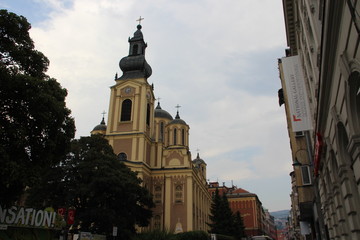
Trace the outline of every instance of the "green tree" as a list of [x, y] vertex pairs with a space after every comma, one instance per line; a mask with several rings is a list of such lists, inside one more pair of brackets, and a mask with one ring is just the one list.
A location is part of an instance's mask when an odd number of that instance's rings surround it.
[[243, 220], [239, 211], [238, 211], [233, 215], [234, 223], [234, 231], [232, 235], [237, 239], [240, 240], [241, 238], [245, 238], [246, 236], [245, 230], [245, 226]]
[[211, 233], [221, 234], [223, 235], [232, 236], [237, 239], [240, 239], [245, 236], [244, 227], [243, 221], [239, 212], [233, 214], [228, 201], [226, 194], [221, 195], [220, 197], [218, 189], [216, 189], [213, 199], [210, 211], [211, 212], [210, 217], [211, 223], [209, 224]]
[[56, 165], [68, 152], [71, 140], [74, 136], [75, 128], [73, 119], [70, 115], [70, 110], [66, 108], [65, 99], [67, 92], [56, 80], [49, 77], [45, 74], [49, 63], [48, 59], [40, 52], [35, 50], [33, 42], [28, 33], [31, 26], [25, 18], [4, 10], [0, 10], [0, 134], [0, 203], [7, 205], [13, 204], [21, 195], [26, 187], [32, 187], [38, 184], [41, 178], [51, 167]]
[[152, 197], [147, 189], [140, 186], [141, 181], [134, 172], [118, 160], [107, 140], [100, 136], [83, 137], [79, 140], [74, 140], [72, 146], [72, 151], [68, 154], [68, 158], [51, 171], [46, 178], [46, 183], [40, 185], [36, 190], [34, 187], [30, 193], [29, 200], [32, 204], [40, 203], [54, 206], [55, 208], [64, 206], [69, 207], [74, 207], [76, 210], [76, 221], [81, 223], [81, 230], [110, 234], [113, 226], [117, 226], [119, 231], [118, 236], [122, 239], [129, 239], [129, 236], [135, 233], [135, 224], [142, 226], [147, 226], [152, 215], [151, 209], [154, 205], [152, 201]]
[[211, 224], [207, 224], [211, 227], [210, 232], [219, 234], [228, 235], [232, 235], [233, 229], [233, 220], [232, 213], [226, 196], [224, 193], [221, 197], [217, 188], [213, 197], [213, 200], [210, 211], [211, 212], [210, 216]]

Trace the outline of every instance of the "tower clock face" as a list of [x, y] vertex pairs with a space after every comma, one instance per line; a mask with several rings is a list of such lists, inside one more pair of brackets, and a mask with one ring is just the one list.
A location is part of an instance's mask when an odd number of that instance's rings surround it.
[[125, 93], [129, 94], [130, 92], [131, 94], [131, 88], [130, 87], [126, 87], [125, 89]]

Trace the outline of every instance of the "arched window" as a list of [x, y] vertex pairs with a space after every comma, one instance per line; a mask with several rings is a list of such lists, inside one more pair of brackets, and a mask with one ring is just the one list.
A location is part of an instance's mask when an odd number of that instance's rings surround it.
[[126, 161], [127, 160], [127, 156], [126, 153], [122, 152], [118, 154], [118, 160], [122, 161]]
[[121, 121], [130, 121], [131, 119], [132, 102], [130, 99], [127, 99], [122, 102], [121, 117]]
[[146, 120], [147, 127], [148, 126], [150, 126], [150, 104], [147, 104]]
[[182, 141], [182, 145], [185, 145], [185, 129], [182, 129], [182, 137], [181, 135]]
[[173, 140], [173, 145], [177, 145], [177, 129], [175, 128], [173, 132], [174, 133]]
[[132, 55], [138, 55], [138, 46], [136, 43], [133, 47]]

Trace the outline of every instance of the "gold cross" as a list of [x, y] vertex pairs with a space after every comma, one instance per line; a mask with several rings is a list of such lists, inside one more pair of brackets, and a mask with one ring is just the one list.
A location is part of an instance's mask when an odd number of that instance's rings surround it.
[[103, 119], [104, 117], [104, 116], [106, 113], [104, 110], [101, 114], [103, 115]]
[[178, 109], [181, 107], [178, 103], [177, 106], [174, 107]]
[[139, 25], [141, 25], [141, 21], [145, 19], [140, 17], [142, 16], [140, 16], [138, 20], [135, 20], [139, 22]]

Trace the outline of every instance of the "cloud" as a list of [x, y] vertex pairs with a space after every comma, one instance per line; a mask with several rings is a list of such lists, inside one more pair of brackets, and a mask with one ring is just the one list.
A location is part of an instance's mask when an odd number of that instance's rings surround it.
[[[283, 108], [278, 108], [277, 91], [280, 86], [277, 67], [277, 58], [282, 56], [284, 46], [286, 46], [281, 1], [265, 0], [220, 1], [210, 0], [189, 1], [185, 0], [166, 1], [162, 0], [69, 0], [65, 2], [54, 0], [36, 0], [48, 8], [48, 15], [32, 27], [31, 34], [37, 49], [43, 52], [50, 60], [49, 75], [57, 79], [69, 92], [67, 104], [75, 118], [78, 137], [86, 135], [101, 121], [101, 112], [108, 109], [110, 94], [109, 87], [115, 84], [114, 77], [116, 71], [121, 75], [118, 63], [121, 58], [128, 55], [128, 37], [132, 36], [136, 29], [136, 20], [140, 15], [144, 17], [142, 32], [147, 43], [146, 58], [154, 71], [148, 82], [155, 84], [155, 96], [161, 98], [161, 106], [175, 117], [175, 105], [181, 104], [180, 115], [190, 126], [190, 147], [193, 153], [199, 148], [201, 157], [208, 163], [208, 177], [212, 180], [227, 181], [234, 180], [238, 185], [251, 180], [259, 182], [282, 177], [288, 181], [289, 163], [289, 149], [285, 115]], [[283, 199], [284, 205], [289, 206], [289, 199]], [[262, 189], [254, 186], [253, 191]]]

